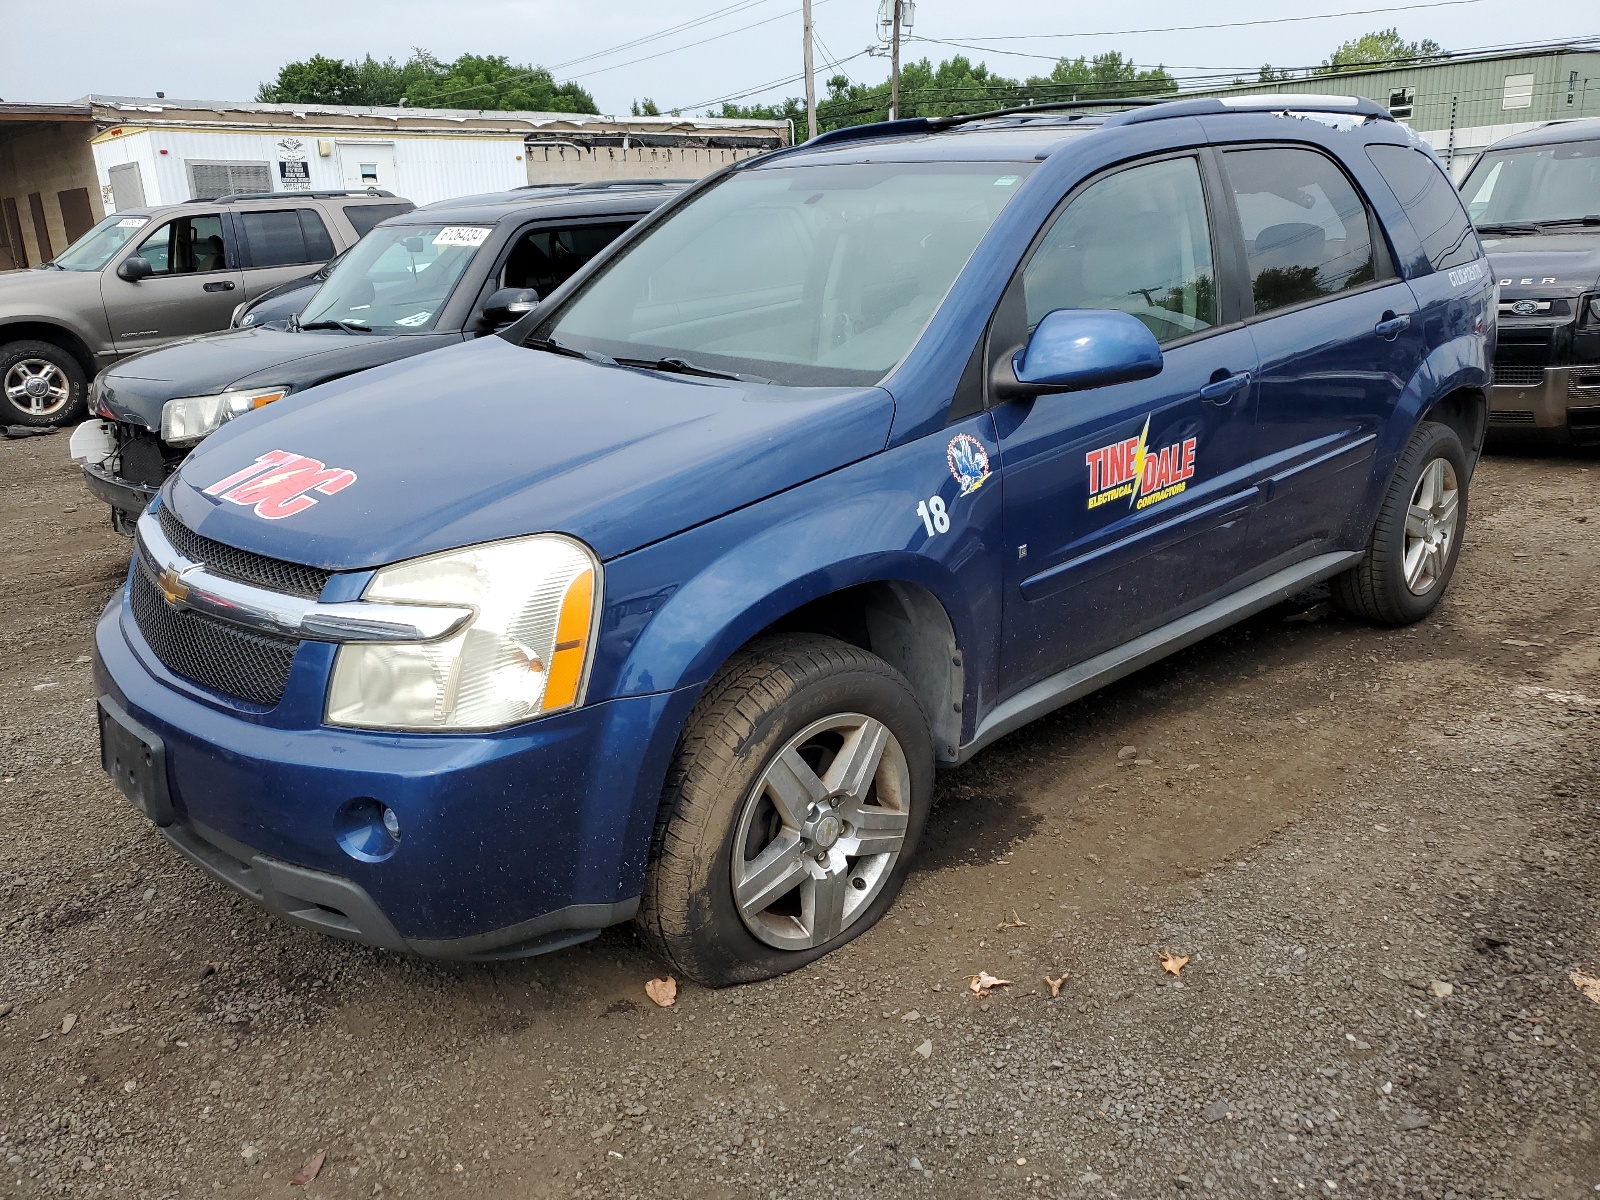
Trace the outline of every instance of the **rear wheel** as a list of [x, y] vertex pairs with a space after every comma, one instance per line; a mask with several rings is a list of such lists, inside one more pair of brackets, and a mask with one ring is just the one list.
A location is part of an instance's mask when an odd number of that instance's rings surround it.
[[69, 352], [51, 343], [39, 341], [18, 341], [0, 347], [0, 424], [17, 424], [33, 426], [55, 426], [79, 419], [84, 414], [87, 378], [83, 368]]
[[1428, 615], [1441, 600], [1456, 566], [1466, 522], [1469, 473], [1464, 450], [1455, 432], [1442, 424], [1426, 423], [1419, 427], [1402, 455], [1360, 564], [1332, 581], [1332, 598], [1344, 611], [1368, 620], [1396, 626], [1412, 623]]
[[667, 783], [653, 859], [640, 912], [640, 923], [657, 948], [681, 973], [709, 987], [771, 977], [806, 965], [865, 931], [890, 907], [904, 879], [932, 798], [933, 752], [927, 720], [904, 678], [883, 660], [846, 643], [820, 636], [786, 635], [755, 644], [734, 658], [708, 688], [691, 719]]

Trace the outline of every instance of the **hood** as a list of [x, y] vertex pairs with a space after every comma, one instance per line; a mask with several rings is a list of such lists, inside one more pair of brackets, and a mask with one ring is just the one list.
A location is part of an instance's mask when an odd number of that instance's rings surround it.
[[[537, 532], [560, 531], [582, 539], [606, 560], [867, 457], [885, 447], [893, 419], [894, 400], [883, 388], [805, 389], [662, 375], [547, 354], [491, 336], [320, 387], [224, 426], [190, 457], [162, 494], [184, 524], [207, 537], [264, 555], [334, 570], [367, 568], [444, 549]], [[264, 459], [299, 467], [297, 478], [273, 490], [283, 503], [276, 511], [246, 494], [229, 501], [205, 492]]]
[[401, 335], [353, 334], [335, 330], [300, 332], [264, 329], [247, 329], [197, 338], [135, 355], [106, 370], [99, 378], [100, 402], [118, 419], [142, 424], [152, 430], [159, 428], [162, 405], [175, 397], [206, 395], [237, 387], [286, 385], [297, 390], [459, 341], [459, 335]]
[[1528, 298], [1571, 298], [1596, 289], [1600, 282], [1600, 229], [1584, 232], [1569, 232], [1484, 238], [1484, 242], [1504, 300]]

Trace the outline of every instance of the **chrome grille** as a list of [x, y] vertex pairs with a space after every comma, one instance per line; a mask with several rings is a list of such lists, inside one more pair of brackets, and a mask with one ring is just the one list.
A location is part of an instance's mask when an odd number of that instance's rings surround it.
[[194, 533], [182, 523], [163, 505], [158, 514], [162, 531], [176, 550], [194, 562], [202, 563], [212, 572], [267, 589], [316, 600], [333, 572], [271, 558], [235, 548]]

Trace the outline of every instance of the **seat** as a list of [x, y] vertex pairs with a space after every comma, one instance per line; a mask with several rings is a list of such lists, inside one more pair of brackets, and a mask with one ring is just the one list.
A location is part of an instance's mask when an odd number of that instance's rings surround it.
[[196, 273], [210, 272], [224, 269], [226, 265], [224, 245], [220, 236], [213, 235], [203, 239], [197, 239], [194, 244], [194, 269]]
[[1321, 265], [1325, 258], [1326, 231], [1320, 226], [1303, 222], [1289, 222], [1266, 227], [1259, 232], [1249, 253], [1249, 264], [1253, 276], [1267, 269], [1281, 270]]

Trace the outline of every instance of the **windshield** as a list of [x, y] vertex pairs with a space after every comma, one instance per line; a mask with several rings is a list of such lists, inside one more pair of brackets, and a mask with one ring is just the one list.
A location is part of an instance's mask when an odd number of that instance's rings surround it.
[[54, 265], [68, 270], [81, 271], [99, 271], [149, 221], [149, 217], [115, 214], [104, 219], [53, 260]]
[[1600, 140], [1537, 146], [1485, 154], [1474, 166], [1461, 190], [1474, 224], [1533, 223], [1580, 219], [1600, 213]]
[[430, 225], [405, 225], [377, 227], [346, 252], [300, 314], [301, 328], [322, 323], [340, 323], [393, 333], [411, 333], [432, 330], [453, 288], [491, 231], [491, 226]]
[[779, 165], [738, 172], [689, 203], [624, 251], [536, 331], [535, 336], [623, 360], [683, 359], [699, 367], [750, 374], [789, 385], [859, 385], [877, 383], [914, 344], [970, 255], [1034, 164], [976, 162]]

